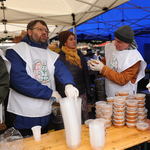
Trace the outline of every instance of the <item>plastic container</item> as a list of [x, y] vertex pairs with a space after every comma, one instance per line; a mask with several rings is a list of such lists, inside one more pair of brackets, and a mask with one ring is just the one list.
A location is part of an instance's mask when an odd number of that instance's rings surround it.
[[126, 122], [129, 123], [137, 123], [137, 119], [131, 119], [133, 120], [129, 119], [126, 118]]
[[94, 121], [94, 119], [89, 119], [84, 122], [86, 123], [84, 123], [87, 128], [89, 128], [89, 123], [92, 121]]
[[112, 111], [101, 111], [102, 116], [112, 116], [113, 112], [112, 114]]
[[101, 108], [102, 111], [111, 111], [112, 113], [112, 105], [106, 104], [107, 105], [102, 105]]
[[145, 107], [143, 108], [138, 108], [138, 112], [145, 112]]
[[103, 116], [103, 115], [100, 117], [106, 120], [111, 120], [112, 119], [111, 115], [109, 116]]
[[125, 103], [125, 97], [121, 96], [117, 96], [115, 97], [114, 98], [114, 103], [123, 104]]
[[102, 105], [106, 105], [108, 103], [105, 101], [98, 101], [95, 103], [96, 107], [97, 108], [101, 108]]
[[117, 124], [121, 124], [125, 123], [125, 119], [121, 120], [119, 120], [113, 119], [113, 123]]
[[130, 115], [133, 116], [138, 114], [138, 113], [137, 109], [136, 111], [126, 111], [126, 115]]
[[115, 96], [119, 96], [119, 92], [117, 90], [115, 93]]
[[145, 103], [143, 104], [138, 104], [138, 108], [144, 108], [145, 107]]
[[126, 107], [126, 111], [131, 112], [136, 112], [138, 109], [138, 107]]
[[112, 122], [110, 122], [110, 123], [106, 125], [106, 129], [110, 128], [112, 124]]
[[107, 98], [107, 102], [112, 103], [114, 102], [114, 97], [107, 97], [106, 100]]
[[140, 123], [136, 123], [137, 130], [144, 132], [142, 131], [148, 131], [149, 125], [150, 124], [142, 122]]
[[114, 111], [119, 112], [125, 112], [125, 107], [123, 108], [115, 108], [114, 106]]
[[125, 123], [119, 124], [117, 124], [113, 122], [114, 126], [117, 128], [123, 128], [125, 125]]
[[128, 96], [129, 94], [129, 90], [121, 90], [123, 91], [119, 91], [119, 96]]
[[131, 119], [132, 120], [137, 119], [137, 115], [126, 115], [126, 119]]
[[126, 100], [135, 100], [135, 99], [134, 95], [128, 95], [126, 98]]
[[138, 102], [138, 104], [145, 104], [145, 99], [143, 100], [137, 100]]
[[125, 103], [123, 104], [119, 104], [115, 102], [114, 103], [114, 108], [124, 108], [125, 107]]
[[147, 94], [140, 93], [138, 93], [134, 95], [135, 99], [138, 100], [144, 100], [146, 95]]
[[127, 107], [131, 107], [134, 108], [138, 106], [138, 101], [134, 100], [126, 100], [126, 105]]
[[126, 122], [127, 127], [131, 128], [135, 128], [136, 127], [136, 123], [130, 123]]
[[114, 120], [125, 120], [125, 116], [115, 116], [114, 114]]
[[125, 116], [125, 111], [123, 112], [118, 112], [114, 111], [114, 116]]
[[93, 150], [102, 150], [104, 148], [105, 142], [105, 131], [104, 122], [102, 121], [95, 120], [93, 121], [89, 124], [89, 128], [90, 142], [91, 146]]

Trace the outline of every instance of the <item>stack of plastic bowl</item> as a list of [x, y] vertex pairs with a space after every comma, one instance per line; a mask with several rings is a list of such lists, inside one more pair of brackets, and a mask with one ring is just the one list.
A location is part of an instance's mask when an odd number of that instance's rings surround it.
[[113, 105], [114, 99], [114, 97], [107, 97], [106, 100], [107, 98], [107, 103]]
[[113, 109], [113, 105], [107, 104], [106, 105], [102, 105], [101, 108], [101, 118], [102, 118], [106, 120], [106, 129], [110, 127], [111, 127], [112, 123], [112, 119]]
[[95, 106], [96, 118], [100, 118], [101, 116], [101, 108], [104, 104], [105, 106], [107, 102], [105, 101], [97, 101], [95, 104]]
[[126, 124], [129, 128], [133, 128], [136, 127], [137, 120], [138, 108], [138, 101], [134, 100], [126, 100]]
[[115, 96], [114, 99], [114, 103], [113, 107], [114, 105], [113, 109], [114, 107], [113, 112], [113, 123], [115, 127], [119, 128], [124, 127], [125, 123], [125, 97], [123, 96]]
[[145, 107], [145, 94], [139, 93], [138, 93], [134, 95], [135, 99], [136, 101], [137, 99], [138, 105], [138, 122], [144, 122], [146, 120], [147, 116], [147, 109]]

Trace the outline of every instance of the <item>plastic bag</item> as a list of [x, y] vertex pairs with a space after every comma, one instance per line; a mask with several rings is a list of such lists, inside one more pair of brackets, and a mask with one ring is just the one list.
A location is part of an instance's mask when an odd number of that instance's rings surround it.
[[20, 132], [13, 127], [11, 128], [10, 128], [7, 130], [1, 135], [0, 136], [0, 149], [3, 150], [11, 150], [9, 149], [14, 150], [22, 150], [24, 147], [24, 143], [22, 139], [23, 139], [23, 138]]

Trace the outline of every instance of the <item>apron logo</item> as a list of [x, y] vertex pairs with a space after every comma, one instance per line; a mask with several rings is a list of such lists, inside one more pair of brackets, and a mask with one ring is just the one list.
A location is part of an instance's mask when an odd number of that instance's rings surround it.
[[117, 58], [113, 55], [112, 54], [110, 61], [110, 68], [117, 72], [118, 68], [118, 62]]
[[37, 59], [39, 60], [35, 60], [34, 64], [33, 69], [34, 78], [39, 82], [44, 85], [45, 85], [49, 86], [51, 81], [50, 80], [47, 68], [47, 64], [46, 60], [41, 60]]

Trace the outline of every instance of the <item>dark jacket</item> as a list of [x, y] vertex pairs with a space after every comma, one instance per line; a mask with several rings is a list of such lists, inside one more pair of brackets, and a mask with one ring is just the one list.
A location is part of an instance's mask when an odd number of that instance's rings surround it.
[[[87, 65], [87, 64], [86, 60], [84, 56], [81, 52], [82, 51], [77, 50], [77, 53], [81, 60], [81, 64], [82, 68], [78, 68], [80, 67], [72, 64], [71, 65], [69, 61], [66, 61], [66, 57], [64, 52], [61, 50], [60, 49], [59, 54], [60, 54], [59, 59], [65, 64], [72, 74], [74, 79], [75, 86], [79, 91], [79, 95], [81, 95], [85, 93], [86, 90], [87, 95], [89, 94], [90, 96], [91, 92], [90, 82], [89, 75]], [[57, 86], [57, 89], [61, 96], [63, 97], [65, 96], [64, 94], [64, 90], [61, 89], [61, 86]]]
[[[52, 94], [53, 90], [46, 86], [42, 84], [28, 75], [26, 69], [26, 62], [12, 49], [8, 48], [6, 52], [6, 58], [10, 61], [11, 65], [10, 80], [10, 87], [19, 93], [20, 93], [27, 96], [39, 99], [48, 100], [50, 99]], [[37, 125], [41, 125], [42, 127], [43, 128], [49, 124], [50, 119], [50, 115], [49, 115], [42, 117], [25, 117], [18, 115], [16, 115], [12, 113], [6, 112], [6, 124], [9, 126], [13, 126], [18, 129], [29, 129], [34, 126]], [[73, 78], [69, 70], [68, 69], [60, 59], [57, 59], [55, 63], [54, 62], [55, 70], [55, 76], [65, 85], [69, 83], [73, 84], [74, 86]], [[23, 39], [22, 42], [25, 42], [31, 46], [41, 48], [47, 50], [47, 44], [43, 45], [36, 43], [28, 38], [27, 34]]]
[[0, 104], [3, 102], [6, 97], [8, 93], [9, 87], [9, 75], [7, 71], [7, 69], [5, 65], [4, 61], [1, 57], [0, 55]]

